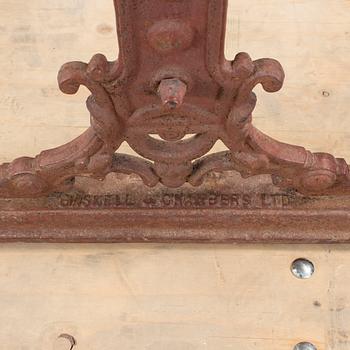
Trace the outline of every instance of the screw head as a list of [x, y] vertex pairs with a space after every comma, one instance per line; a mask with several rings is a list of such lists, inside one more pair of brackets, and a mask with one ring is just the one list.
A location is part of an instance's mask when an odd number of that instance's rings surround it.
[[307, 342], [302, 342], [298, 344], [294, 347], [294, 350], [317, 350], [316, 346], [311, 343]]
[[314, 264], [310, 261], [306, 259], [302, 258], [296, 260], [292, 263], [291, 270], [294, 276], [300, 279], [309, 279], [314, 274], [315, 270]]

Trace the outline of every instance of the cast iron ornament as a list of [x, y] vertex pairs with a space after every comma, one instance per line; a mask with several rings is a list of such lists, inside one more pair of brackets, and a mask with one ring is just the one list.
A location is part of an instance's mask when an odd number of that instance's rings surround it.
[[[95, 55], [88, 64], [80, 62], [71, 62], [64, 65], [58, 73], [59, 88], [65, 93], [74, 95], [82, 84], [92, 92], [86, 103], [91, 116], [91, 126], [81, 136], [69, 143], [55, 149], [44, 151], [34, 158], [22, 157], [0, 166], [0, 197], [37, 197], [68, 189], [73, 186], [75, 177], [80, 176], [103, 179], [111, 172], [139, 174], [146, 186], [154, 186], [159, 182], [168, 187], [177, 188], [187, 182], [195, 186], [202, 184], [207, 173], [214, 171], [236, 170], [245, 178], [261, 174], [271, 174], [274, 184], [284, 189], [291, 188], [303, 194], [321, 195], [342, 193], [350, 184], [349, 168], [345, 160], [336, 158], [326, 153], [313, 153], [301, 147], [278, 142], [260, 132], [252, 124], [252, 113], [257, 103], [253, 88], [260, 83], [267, 92], [275, 92], [281, 89], [284, 81], [284, 72], [278, 61], [266, 58], [253, 61], [247, 53], [239, 53], [232, 62], [225, 59], [224, 48], [227, 0], [114, 0], [116, 12], [120, 53], [117, 61], [110, 62], [101, 54]], [[140, 157], [114, 153], [125, 140]], [[217, 140], [222, 140], [228, 151], [207, 155]]]

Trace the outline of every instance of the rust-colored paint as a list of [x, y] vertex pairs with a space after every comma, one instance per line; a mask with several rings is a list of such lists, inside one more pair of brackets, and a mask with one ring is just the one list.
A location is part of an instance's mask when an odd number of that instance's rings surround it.
[[[313, 153], [301, 147], [280, 143], [263, 134], [252, 125], [252, 113], [256, 104], [256, 96], [252, 91], [258, 83], [268, 92], [275, 92], [282, 88], [284, 75], [281, 65], [274, 59], [261, 59], [253, 61], [247, 53], [238, 53], [232, 62], [225, 59], [224, 48], [227, 0], [148, 1], [114, 0], [116, 11], [120, 52], [118, 60], [110, 63], [102, 54], [95, 55], [89, 63], [73, 62], [64, 65], [58, 75], [59, 87], [65, 93], [74, 95], [82, 84], [92, 92], [86, 104], [91, 115], [91, 127], [82, 135], [66, 145], [43, 152], [35, 158], [22, 157], [0, 166], [0, 198], [37, 198], [73, 189], [76, 177], [103, 179], [110, 173], [138, 174], [146, 186], [153, 187], [160, 183], [169, 188], [178, 188], [187, 183], [193, 186], [201, 186], [213, 171], [237, 171], [245, 178], [265, 174], [271, 175], [275, 186], [284, 191], [295, 191], [306, 196], [335, 195], [349, 193], [350, 183], [349, 168], [346, 161], [325, 153]], [[293, 225], [296, 221], [305, 223], [304, 232], [313, 232], [326, 217], [324, 212], [310, 212], [304, 210], [277, 212], [272, 216], [261, 211], [241, 208], [239, 213], [228, 209], [183, 209], [175, 215], [181, 215], [185, 221], [175, 221], [184, 233], [189, 228], [190, 238], [163, 232], [164, 228], [176, 224], [167, 216], [174, 215], [174, 210], [149, 208], [124, 212], [119, 209], [103, 209], [78, 212], [73, 210], [24, 212], [1, 211], [2, 224], [7, 225], [7, 239], [15, 240], [22, 236], [11, 236], [11, 224], [18, 229], [19, 217], [31, 239], [91, 241], [144, 240], [130, 233], [122, 234], [126, 216], [141, 228], [152, 227], [153, 233], [146, 240], [241, 241], [300, 241], [299, 236], [291, 233], [281, 239], [283, 228], [272, 234], [259, 235], [261, 225]], [[317, 239], [316, 233], [310, 233], [306, 241], [347, 241], [345, 236], [335, 236]], [[125, 140], [140, 157], [115, 153]], [[233, 226], [233, 219], [239, 231], [246, 230], [246, 234], [220, 234], [220, 227]], [[219, 139], [227, 146], [227, 151], [206, 155]], [[104, 221], [100, 236], [84, 234], [95, 228], [96, 217]], [[60, 236], [59, 230], [70, 229], [71, 235]], [[73, 233], [76, 222], [81, 233], [76, 237]], [[347, 212], [342, 210], [342, 221], [347, 222]], [[203, 223], [208, 234], [198, 233]], [[111, 225], [120, 232], [110, 235]], [[342, 225], [334, 218], [335, 230]], [[38, 229], [43, 225], [45, 234]], [[195, 135], [184, 139], [189, 134]]]

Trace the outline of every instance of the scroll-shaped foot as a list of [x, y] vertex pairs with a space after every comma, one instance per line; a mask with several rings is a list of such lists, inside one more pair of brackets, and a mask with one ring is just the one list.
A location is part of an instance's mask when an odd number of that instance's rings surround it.
[[245, 178], [260, 175], [270, 174], [275, 185], [283, 189], [292, 189], [306, 195], [316, 195], [341, 194], [350, 193], [350, 174], [349, 167], [345, 160], [340, 158], [336, 158], [329, 154], [325, 153], [313, 153], [302, 147], [285, 144], [272, 139], [253, 127], [250, 127], [249, 134], [246, 143], [243, 149], [238, 151], [228, 151], [214, 154], [204, 157], [196, 162], [194, 166], [194, 171], [188, 180], [192, 185], [199, 186], [205, 180], [205, 175], [212, 171], [224, 171], [233, 170], [238, 172]]

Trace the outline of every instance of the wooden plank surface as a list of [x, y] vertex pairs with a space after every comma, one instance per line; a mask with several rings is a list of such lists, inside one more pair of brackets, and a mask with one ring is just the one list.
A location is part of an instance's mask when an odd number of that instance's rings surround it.
[[[8, 350], [54, 349], [69, 350], [71, 346], [66, 338], [56, 339], [62, 333], [72, 334], [78, 342], [74, 349], [93, 350], [132, 349], [163, 350], [219, 350], [223, 349], [258, 350], [291, 350], [296, 343], [304, 340], [314, 342], [320, 350], [348, 350], [350, 343], [350, 255], [348, 246], [247, 246], [89, 245], [0, 245], [0, 348]], [[329, 151], [350, 160], [348, 111], [350, 88], [350, 2], [346, 0], [254, 0], [246, 1], [230, 0], [227, 55], [232, 58], [237, 51], [248, 51], [254, 58], [271, 57], [279, 59], [285, 68], [287, 77], [284, 90], [272, 96], [258, 89], [259, 104], [254, 117], [257, 127], [282, 140], [304, 145], [315, 151]], [[73, 97], [62, 95], [57, 88], [56, 75], [61, 63], [72, 60], [88, 61], [95, 52], [103, 52], [112, 60], [117, 54], [112, 0], [0, 0], [0, 117], [0, 161], [7, 161], [21, 155], [34, 155], [43, 149], [60, 145], [78, 135], [87, 127], [89, 120], [84, 103], [87, 93], [83, 90]], [[312, 279], [305, 281], [295, 279], [289, 271], [290, 263], [298, 257], [307, 257], [315, 263], [316, 272]]]
[[[0, 338], [6, 349], [51, 349], [60, 334], [70, 334], [77, 340], [76, 349], [90, 350], [105, 349], [136, 349], [207, 350], [239, 349], [243, 350], [292, 349], [297, 342], [307, 340], [311, 341], [321, 350], [346, 350], [350, 347], [349, 332], [350, 302], [348, 290], [350, 283], [348, 246], [272, 246], [138, 245], [1, 245], [0, 250], [0, 269], [1, 291]], [[314, 263], [316, 271], [310, 280], [298, 280], [290, 272], [291, 262], [300, 257], [306, 257]]]

